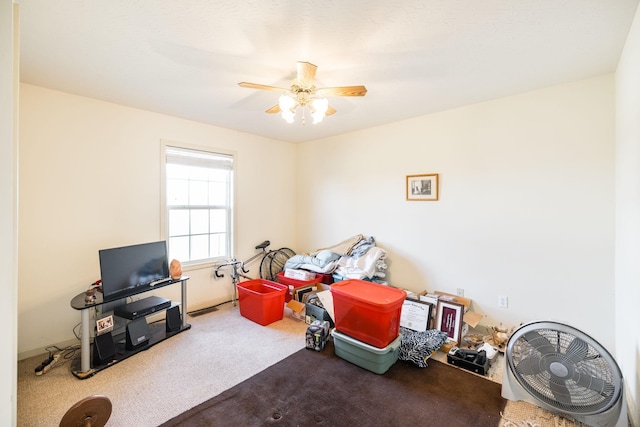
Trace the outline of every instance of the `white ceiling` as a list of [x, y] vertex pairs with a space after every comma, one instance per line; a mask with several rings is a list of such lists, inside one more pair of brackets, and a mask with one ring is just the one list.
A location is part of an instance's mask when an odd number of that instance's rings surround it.
[[[23, 82], [286, 141], [299, 142], [335, 135], [574, 80], [614, 72], [639, 0], [359, 0], [19, 0], [21, 25], [21, 78]], [[237, 87], [240, 81], [288, 87], [299, 60], [317, 64], [316, 86], [324, 87], [364, 84], [369, 90], [365, 97], [333, 97], [329, 103], [339, 111], [318, 124], [285, 123], [281, 116], [263, 113], [277, 102], [278, 93]]]

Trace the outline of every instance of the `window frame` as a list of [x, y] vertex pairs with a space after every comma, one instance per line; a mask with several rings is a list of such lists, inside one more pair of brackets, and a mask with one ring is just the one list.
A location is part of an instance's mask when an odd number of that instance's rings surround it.
[[169, 209], [167, 202], [167, 175], [166, 171], [167, 163], [167, 159], [166, 152], [168, 147], [179, 149], [199, 151], [207, 153], [230, 156], [233, 160], [233, 166], [231, 170], [230, 201], [227, 231], [229, 235], [229, 254], [225, 256], [189, 261], [180, 260], [184, 271], [195, 269], [212, 267], [221, 261], [229, 259], [234, 252], [236, 236], [235, 224], [236, 224], [235, 212], [236, 194], [236, 182], [237, 154], [235, 151], [213, 147], [197, 145], [174, 141], [165, 140], [161, 140], [160, 155], [161, 160], [160, 175], [161, 192], [160, 203], [160, 233], [162, 237], [167, 243], [168, 254], [169, 252], [169, 223], [168, 219]]

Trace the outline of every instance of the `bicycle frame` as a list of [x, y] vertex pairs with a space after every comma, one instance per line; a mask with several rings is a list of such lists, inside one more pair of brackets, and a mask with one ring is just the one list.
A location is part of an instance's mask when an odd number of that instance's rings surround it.
[[217, 266], [214, 271], [215, 277], [220, 278], [225, 277], [219, 270], [225, 267], [231, 267], [231, 271], [230, 273], [232, 281], [233, 289], [232, 303], [235, 307], [237, 304], [237, 285], [242, 278], [249, 280], [253, 279], [245, 274], [250, 272], [244, 268], [244, 261], [240, 261], [235, 259], [229, 261], [224, 263]]
[[258, 257], [266, 255], [266, 247], [270, 246], [270, 241], [267, 240], [256, 246], [255, 249], [262, 249], [262, 251], [249, 258], [247, 261], [240, 261], [233, 258], [229, 261], [215, 267], [214, 274], [216, 278], [220, 278], [224, 277], [224, 274], [220, 273], [220, 269], [227, 267], [231, 267], [231, 275], [233, 290], [232, 302], [235, 307], [237, 304], [237, 285], [242, 278], [249, 280], [253, 279], [246, 275], [250, 270], [245, 269], [244, 264], [252, 261]]

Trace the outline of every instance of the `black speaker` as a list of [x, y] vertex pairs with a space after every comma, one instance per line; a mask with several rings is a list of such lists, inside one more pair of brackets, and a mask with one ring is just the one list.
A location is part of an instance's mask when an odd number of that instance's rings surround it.
[[172, 332], [179, 331], [181, 327], [181, 316], [179, 306], [176, 305], [166, 310], [166, 332]]
[[111, 332], [107, 332], [100, 335], [95, 336], [94, 340], [93, 351], [93, 366], [102, 365], [112, 361], [115, 356], [115, 347], [112, 336]]
[[126, 350], [134, 350], [146, 345], [149, 341], [150, 336], [148, 326], [145, 317], [131, 321], [127, 326], [126, 331]]

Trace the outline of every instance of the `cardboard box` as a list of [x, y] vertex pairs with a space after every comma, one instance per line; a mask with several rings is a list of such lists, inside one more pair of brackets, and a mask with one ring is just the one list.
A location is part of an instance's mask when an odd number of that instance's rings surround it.
[[290, 315], [297, 320], [305, 321], [306, 317], [305, 318], [306, 311], [305, 304], [295, 300], [291, 300], [286, 303], [286, 307], [290, 309], [292, 314]]
[[407, 298], [415, 299], [420, 300], [420, 296], [421, 297], [427, 294], [426, 290], [420, 291], [421, 292], [416, 292], [403, 288], [400, 289], [404, 289], [407, 294]]
[[319, 292], [323, 291], [327, 291], [330, 290], [331, 286], [330, 284], [326, 284], [321, 282], [316, 285]]
[[305, 270], [295, 269], [286, 269], [284, 276], [292, 279], [304, 281], [314, 280], [316, 278], [316, 274]]
[[325, 321], [329, 321], [330, 327], [334, 328], [334, 323], [329, 314], [324, 308], [311, 304], [306, 303], [305, 308], [305, 322], [310, 325], [314, 320]]
[[423, 295], [420, 295], [419, 300], [422, 301], [427, 302], [437, 307], [439, 296], [438, 294], [431, 293], [427, 293]]

